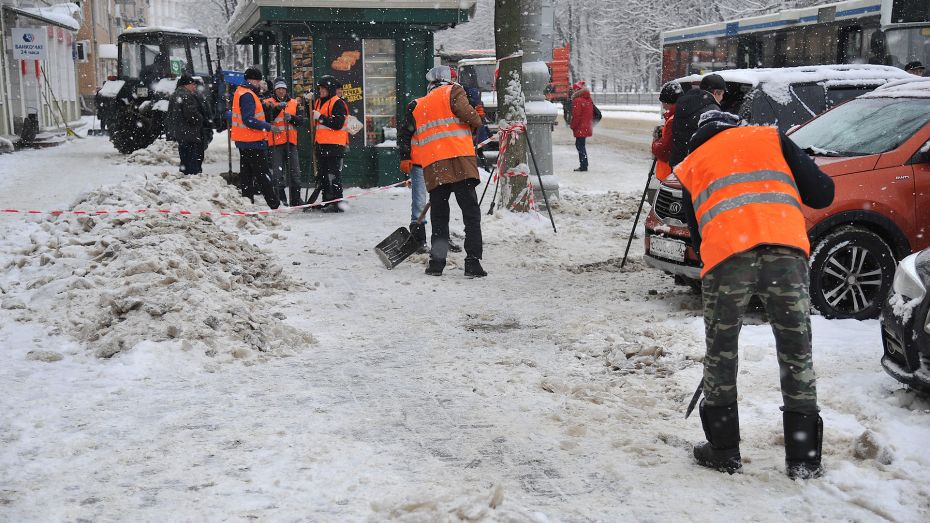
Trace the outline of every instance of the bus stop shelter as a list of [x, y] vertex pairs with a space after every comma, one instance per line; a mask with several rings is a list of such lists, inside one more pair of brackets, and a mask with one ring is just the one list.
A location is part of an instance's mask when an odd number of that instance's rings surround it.
[[[434, 32], [466, 22], [474, 9], [475, 0], [390, 0], [386, 1], [320, 0], [242, 0], [227, 27], [235, 42], [241, 45], [252, 45], [254, 63], [260, 66], [267, 77], [284, 76], [296, 97], [313, 91], [316, 77], [331, 74], [342, 84], [342, 96], [348, 104], [350, 117], [358, 120], [362, 130], [351, 136], [343, 172], [344, 185], [366, 187], [402, 181], [404, 175], [399, 171], [396, 144], [396, 128], [402, 120], [406, 103], [425, 94], [426, 85], [425, 74], [433, 65]], [[309, 182], [312, 149], [308, 130], [300, 129], [299, 134], [301, 169], [305, 182]]]

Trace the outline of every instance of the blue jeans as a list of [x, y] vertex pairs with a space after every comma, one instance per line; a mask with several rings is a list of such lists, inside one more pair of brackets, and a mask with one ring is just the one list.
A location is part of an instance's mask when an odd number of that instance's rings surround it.
[[[412, 198], [411, 211], [411, 223], [416, 222], [418, 219], [429, 198], [427, 191], [422, 167], [414, 165], [409, 174], [411, 185]], [[428, 221], [424, 219], [424, 224]]]

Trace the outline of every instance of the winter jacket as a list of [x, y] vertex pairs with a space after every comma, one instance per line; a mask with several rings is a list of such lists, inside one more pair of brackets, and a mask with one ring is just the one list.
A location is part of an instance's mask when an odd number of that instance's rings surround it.
[[205, 104], [198, 95], [189, 91], [183, 87], [178, 87], [169, 100], [169, 106], [166, 118], [166, 133], [169, 138], [180, 143], [191, 143], [198, 142], [203, 143], [205, 139], [205, 129], [208, 130], [209, 121], [206, 112]]
[[[814, 161], [783, 133], [779, 131], [781, 153], [790, 169], [803, 204], [809, 207], [817, 209], [825, 208], [832, 204], [834, 197], [834, 182], [830, 177], [821, 171]], [[691, 195], [684, 189], [683, 194], [683, 211], [687, 218], [692, 245], [695, 252], [700, 253], [701, 237]], [[688, 153], [695, 150], [718, 134], [733, 127], [717, 122], [713, 122], [701, 127], [688, 144]]]
[[[428, 192], [441, 185], [454, 183], [464, 180], [473, 180], [476, 185], [479, 181], [476, 155], [451, 158], [435, 162], [423, 169]], [[469, 103], [468, 98], [463, 87], [454, 83], [450, 95], [450, 104], [454, 115], [474, 130], [480, 128], [482, 124], [481, 118], [475, 110]], [[412, 101], [407, 107], [404, 123], [398, 130], [398, 144], [401, 160], [411, 160], [411, 153], [410, 142], [416, 130], [416, 124], [414, 113], [418, 102]]]
[[[254, 98], [247, 93], [243, 93], [240, 97], [239, 102], [239, 106], [243, 123], [247, 127], [253, 129], [270, 132], [273, 128], [267, 121], [258, 120], [255, 116], [257, 108]], [[254, 141], [236, 141], [236, 147], [241, 150], [246, 149], [267, 149], [267, 143], [265, 139]], [[255, 95], [261, 98], [261, 90], [247, 83], [240, 87], [253, 91]]]
[[587, 88], [583, 88], [575, 92], [572, 96], [572, 114], [570, 126], [575, 138], [584, 138], [591, 137], [593, 133], [594, 103]]
[[682, 94], [677, 100], [675, 116], [672, 126], [672, 140], [668, 163], [673, 167], [682, 161], [688, 155], [688, 144], [698, 127], [700, 116], [707, 111], [720, 109], [713, 96], [708, 92], [695, 87]]
[[[343, 100], [338, 100], [342, 103], [334, 103], [332, 110], [332, 115], [329, 117], [321, 115], [315, 125], [337, 130], [344, 128], [348, 114], [348, 104]], [[315, 146], [317, 155], [325, 157], [345, 157], [346, 146], [337, 144], [316, 143]], [[320, 107], [324, 107], [331, 97], [317, 99]]]
[[672, 133], [672, 128], [676, 106], [672, 104], [664, 116], [665, 121], [661, 131], [661, 135], [654, 139], [651, 147], [652, 153], [657, 162], [656, 169], [656, 174], [659, 180], [663, 181], [667, 178], [671, 171], [668, 161], [671, 149]]

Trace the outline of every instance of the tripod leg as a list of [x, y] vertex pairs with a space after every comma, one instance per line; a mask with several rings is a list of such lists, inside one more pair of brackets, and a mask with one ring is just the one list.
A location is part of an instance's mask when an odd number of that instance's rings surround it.
[[489, 215], [493, 215], [496, 203], [496, 200], [501, 177], [498, 177], [495, 185], [495, 189], [492, 197], [492, 201], [487, 214]]
[[654, 174], [657, 160], [654, 159], [652, 165], [651, 169], [647, 178], [646, 186], [645, 186], [634, 222], [633, 227], [629, 235], [627, 244], [621, 264], [621, 269], [624, 268], [635, 232], [639, 220], [652, 178]]
[[532, 147], [530, 138], [527, 133], [526, 140], [536, 174], [540, 185], [540, 190], [541, 190], [554, 232], [557, 233], [557, 230], [544, 186], [539, 169], [534, 152]]
[[488, 180], [486, 183], [485, 187], [479, 200], [479, 208], [482, 204], [485, 196], [489, 186], [493, 178], [494, 174], [496, 168], [492, 168], [491, 172], [490, 172]]

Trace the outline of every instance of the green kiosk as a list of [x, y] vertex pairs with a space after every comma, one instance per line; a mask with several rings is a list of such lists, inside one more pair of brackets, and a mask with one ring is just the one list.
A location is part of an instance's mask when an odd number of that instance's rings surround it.
[[[351, 136], [343, 172], [343, 185], [365, 187], [385, 185], [402, 180], [396, 149], [396, 127], [401, 122], [407, 102], [425, 94], [426, 82], [424, 75], [433, 66], [434, 32], [467, 21], [475, 6], [475, 0], [391, 0], [369, 1], [341, 0], [242, 0], [228, 25], [231, 36], [239, 45], [252, 45], [253, 62], [263, 68], [266, 77], [282, 76], [288, 81], [295, 96], [314, 92], [314, 79], [329, 73], [343, 84], [342, 97], [349, 105]], [[309, 131], [299, 130], [299, 141], [302, 173], [305, 183], [310, 184], [311, 150]]]

